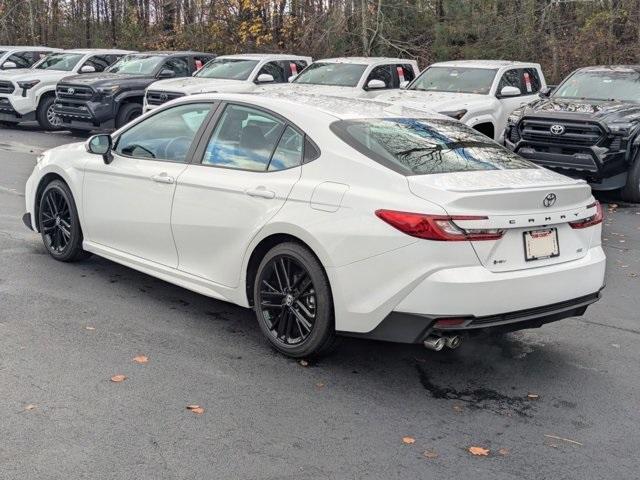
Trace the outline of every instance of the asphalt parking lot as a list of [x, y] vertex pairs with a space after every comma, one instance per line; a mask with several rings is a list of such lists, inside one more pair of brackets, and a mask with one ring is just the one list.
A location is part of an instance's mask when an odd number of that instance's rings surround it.
[[[640, 428], [640, 208], [606, 199], [604, 244], [608, 259], [607, 286], [603, 298], [583, 316], [497, 339], [473, 339], [457, 350], [435, 353], [420, 347], [347, 339], [332, 357], [306, 366], [276, 354], [262, 337], [250, 311], [213, 300], [99, 258], [73, 264], [59, 264], [47, 255], [38, 235], [23, 227], [24, 184], [41, 150], [80, 139], [67, 133], [44, 133], [34, 128], [0, 129], [0, 479], [363, 479], [428, 478], [521, 479], [638, 479]], [[489, 449], [488, 456], [472, 456], [469, 447]], [[195, 403], [205, 411], [198, 415], [185, 408]], [[116, 374], [127, 375], [123, 383], [109, 381]], [[132, 361], [139, 354], [149, 358], [146, 364]]]

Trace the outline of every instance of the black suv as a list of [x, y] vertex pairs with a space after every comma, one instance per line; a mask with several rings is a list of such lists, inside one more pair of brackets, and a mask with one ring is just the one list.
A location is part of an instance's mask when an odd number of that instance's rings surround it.
[[589, 182], [594, 190], [620, 190], [625, 201], [640, 202], [640, 66], [597, 66], [579, 69], [572, 73], [554, 90], [540, 93], [542, 98], [513, 112], [508, 119], [505, 135], [505, 144], [520, 155], [538, 164], [573, 177], [583, 178]]
[[74, 130], [109, 130], [121, 127], [142, 113], [144, 93], [147, 86], [160, 79], [190, 76], [208, 61], [216, 57], [212, 54], [192, 52], [157, 52], [138, 53], [125, 56], [102, 73], [77, 75], [65, 78], [57, 84], [54, 111], [62, 120], [62, 127]]

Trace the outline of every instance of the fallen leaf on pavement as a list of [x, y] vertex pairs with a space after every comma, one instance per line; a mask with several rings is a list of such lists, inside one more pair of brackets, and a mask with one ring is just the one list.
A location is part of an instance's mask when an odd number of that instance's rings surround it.
[[475, 446], [471, 446], [468, 450], [472, 455], [477, 456], [488, 456], [490, 451], [489, 450], [482, 447]]
[[528, 399], [533, 400], [537, 400], [539, 399], [539, 395], [538, 394], [530, 393], [527, 396]]
[[194, 413], [199, 415], [204, 413], [204, 408], [198, 405], [189, 405], [185, 408], [190, 411]]
[[95, 330], [95, 327], [91, 326], [86, 326], [85, 329], [88, 330]]
[[637, 277], [638, 274], [636, 273], [630, 273], [629, 276], [632, 277]]
[[115, 383], [119, 383], [122, 382], [128, 378], [124, 375], [122, 374], [118, 374], [113, 376], [112, 376], [110, 380]]
[[36, 405], [32, 404], [28, 404], [30, 405], [26, 405], [24, 408], [25, 411], [31, 411], [35, 409], [36, 409]]
[[498, 453], [503, 456], [507, 456], [510, 452], [508, 448], [502, 448], [498, 450]]
[[423, 455], [424, 457], [430, 459], [434, 459], [438, 457], [438, 453], [430, 450], [428, 450], [423, 453]]
[[408, 436], [406, 436], [402, 438], [403, 443], [408, 445], [416, 443], [415, 442], [415, 438]]
[[139, 355], [135, 357], [134, 356], [133, 361], [139, 364], [144, 364], [148, 363], [148, 357], [144, 355]]
[[459, 405], [455, 405], [452, 407], [455, 412], [459, 412], [458, 413], [463, 411], [463, 407]]
[[309, 365], [308, 361], [304, 360], [300, 360], [299, 363], [301, 366], [306, 367]]
[[321, 382], [319, 382], [314, 385], [318, 388], [322, 388], [325, 387], [325, 384]]

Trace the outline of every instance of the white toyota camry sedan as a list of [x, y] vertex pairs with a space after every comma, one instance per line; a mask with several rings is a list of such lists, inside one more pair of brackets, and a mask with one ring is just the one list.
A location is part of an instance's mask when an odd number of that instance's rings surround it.
[[581, 314], [601, 295], [606, 261], [601, 245], [602, 210], [586, 183], [537, 167], [455, 120], [433, 113], [375, 101], [281, 93], [268, 95], [216, 94], [188, 97], [167, 103], [109, 135], [97, 135], [82, 143], [55, 148], [43, 153], [27, 183], [25, 223], [40, 234], [50, 255], [59, 261], [73, 261], [93, 253], [199, 293], [254, 309], [263, 333], [276, 349], [295, 358], [326, 353], [340, 334], [411, 343], [422, 343], [433, 349], [457, 346], [462, 334], [484, 329], [509, 330], [537, 327], [549, 322]]

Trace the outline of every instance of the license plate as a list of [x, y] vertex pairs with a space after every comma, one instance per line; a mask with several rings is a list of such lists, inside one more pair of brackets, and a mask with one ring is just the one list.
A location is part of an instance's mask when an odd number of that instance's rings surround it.
[[525, 261], [531, 261], [560, 256], [557, 229], [553, 228], [549, 229], [543, 229], [524, 232], [524, 237]]

